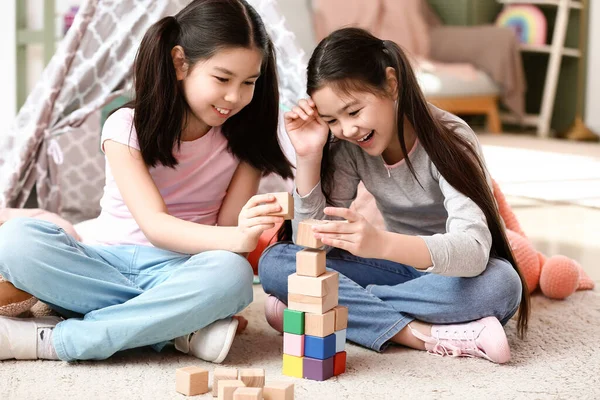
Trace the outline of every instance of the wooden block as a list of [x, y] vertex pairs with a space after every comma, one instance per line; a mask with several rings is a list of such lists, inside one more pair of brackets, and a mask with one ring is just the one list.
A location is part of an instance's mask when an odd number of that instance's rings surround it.
[[235, 400], [262, 400], [262, 388], [246, 387], [242, 387], [235, 390], [233, 398]]
[[300, 222], [298, 226], [298, 231], [296, 239], [296, 243], [297, 245], [316, 249], [321, 248], [323, 244], [320, 239], [316, 239], [312, 230], [312, 226], [318, 224], [323, 224], [329, 222], [325, 220], [319, 220], [309, 219]]
[[219, 380], [238, 380], [238, 370], [234, 368], [215, 368], [213, 375], [213, 380], [212, 393], [213, 397], [217, 397], [219, 392], [218, 393]]
[[298, 276], [318, 277], [326, 272], [326, 254], [325, 250], [304, 249], [296, 253], [296, 272]]
[[246, 387], [250, 387], [261, 388], [265, 385], [265, 369], [241, 369], [240, 372], [240, 380], [244, 383]]
[[305, 313], [305, 335], [308, 335], [320, 337], [325, 337], [330, 335], [335, 332], [335, 312], [331, 310], [323, 314], [319, 314]]
[[294, 400], [294, 384], [287, 382], [272, 382], [265, 385], [263, 389], [263, 400]]
[[336, 338], [333, 334], [323, 338], [305, 335], [305, 347], [304, 352], [305, 358], [307, 357], [315, 359], [319, 359], [323, 360], [332, 357], [336, 354]]
[[329, 271], [317, 277], [301, 276], [296, 273], [288, 276], [288, 293], [293, 293], [316, 297], [323, 297], [332, 292], [337, 292], [339, 287], [339, 273], [335, 271]]
[[303, 378], [303, 357], [299, 357], [283, 354], [283, 368], [282, 373], [287, 376], [299, 378]]
[[294, 203], [292, 194], [287, 192], [280, 192], [276, 193], [269, 193], [274, 196], [282, 209], [279, 213], [268, 214], [274, 216], [280, 216], [287, 220], [294, 218]]
[[284, 323], [283, 328], [284, 332], [290, 333], [298, 335], [303, 335], [305, 327], [305, 321], [304, 312], [300, 311], [294, 310], [288, 308], [284, 310]]
[[338, 289], [334, 292], [331, 292], [323, 297], [315, 297], [292, 293], [288, 293], [288, 308], [292, 310], [301, 311], [308, 313], [323, 314], [332, 309], [338, 304]]
[[199, 367], [191, 366], [189, 367], [181, 368], [176, 370], [176, 391], [187, 396], [193, 396], [206, 393], [208, 392], [208, 371]]
[[336, 353], [334, 357], [334, 376], [340, 375], [340, 374], [344, 373], [346, 369], [347, 354], [344, 350], [343, 352]]
[[218, 400], [233, 400], [233, 395], [237, 388], [246, 386], [241, 380], [220, 380], [218, 386]]
[[303, 364], [303, 374], [304, 378], [319, 381], [323, 381], [328, 379], [332, 377], [334, 372], [334, 356], [324, 360], [305, 357]]
[[292, 355], [293, 356], [300, 357], [304, 356], [304, 335], [298, 335], [284, 332], [283, 350], [284, 354]]
[[347, 331], [346, 329], [338, 331], [335, 331], [336, 341], [336, 353], [340, 352], [345, 351], [346, 337]]
[[334, 309], [336, 317], [335, 318], [335, 329], [336, 331], [343, 330], [347, 328], [348, 320], [348, 308], [344, 306], [339, 306], [339, 305], [334, 308]]

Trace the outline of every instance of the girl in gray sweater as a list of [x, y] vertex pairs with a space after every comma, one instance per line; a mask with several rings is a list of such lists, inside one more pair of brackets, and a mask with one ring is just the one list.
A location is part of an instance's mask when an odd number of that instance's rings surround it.
[[[380, 40], [362, 29], [346, 28], [332, 33], [317, 46], [308, 64], [308, 99], [301, 100], [285, 117], [286, 129], [297, 154], [297, 168], [294, 193], [295, 207], [294, 229], [304, 219], [328, 219], [333, 221], [313, 227], [314, 235], [330, 248], [327, 257], [327, 268], [339, 272], [339, 302], [349, 308], [347, 336], [350, 341], [378, 351], [393, 343], [444, 355], [481, 357], [500, 364], [510, 360], [510, 350], [503, 327], [517, 311], [517, 330], [521, 336], [526, 331], [529, 307], [528, 291], [507, 241], [476, 136], [461, 119], [427, 104], [405, 54], [394, 42]], [[270, 303], [287, 300], [287, 276], [295, 272], [295, 254], [302, 248], [284, 240], [268, 248], [259, 262], [259, 274]], [[377, 229], [362, 216], [348, 208], [355, 198], [360, 180], [374, 197], [384, 219], [386, 230]], [[268, 311], [282, 308], [269, 303]]]

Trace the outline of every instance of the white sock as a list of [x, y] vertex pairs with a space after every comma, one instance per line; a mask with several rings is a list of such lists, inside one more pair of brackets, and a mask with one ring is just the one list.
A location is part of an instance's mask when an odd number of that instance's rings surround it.
[[58, 360], [59, 359], [54, 348], [52, 341], [53, 328], [43, 327], [45, 328], [37, 328], [37, 355], [38, 359]]

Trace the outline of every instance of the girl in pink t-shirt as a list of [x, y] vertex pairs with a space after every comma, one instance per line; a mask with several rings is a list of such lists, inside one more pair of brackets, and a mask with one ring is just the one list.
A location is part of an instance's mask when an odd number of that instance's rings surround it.
[[106, 183], [93, 244], [82, 244], [50, 222], [21, 218], [11, 219], [0, 227], [0, 273], [19, 289], [29, 292], [62, 314], [73, 318], [17, 319], [0, 317], [0, 359], [54, 359], [67, 360], [105, 359], [120, 350], [150, 345], [159, 351], [173, 339], [178, 350], [218, 364], [225, 359], [235, 335], [247, 322], [242, 318], [233, 316], [252, 302], [252, 269], [243, 255], [255, 248], [261, 233], [281, 222], [281, 218], [268, 215], [281, 210], [272, 195], [256, 195], [260, 177], [271, 172], [286, 178], [292, 177], [291, 166], [277, 143], [278, 93], [274, 47], [257, 12], [244, 0], [217, 1], [195, 0], [174, 16], [164, 18], [152, 25], [143, 38], [134, 64], [135, 100], [110, 115], [102, 131], [102, 148], [106, 156]]

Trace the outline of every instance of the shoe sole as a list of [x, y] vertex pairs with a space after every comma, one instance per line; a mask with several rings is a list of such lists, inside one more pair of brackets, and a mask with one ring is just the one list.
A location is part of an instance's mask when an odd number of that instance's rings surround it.
[[223, 348], [218, 357], [212, 362], [218, 364], [222, 363], [228, 354], [234, 339], [239, 322], [237, 319], [233, 318], [228, 328]]

